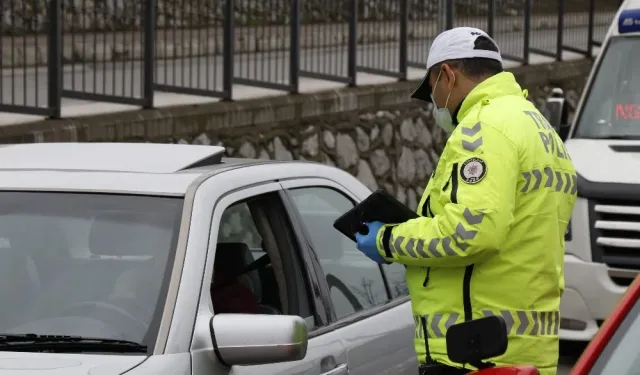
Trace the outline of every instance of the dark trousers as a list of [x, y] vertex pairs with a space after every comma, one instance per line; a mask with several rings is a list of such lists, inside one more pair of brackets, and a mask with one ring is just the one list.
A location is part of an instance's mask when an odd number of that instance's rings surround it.
[[462, 375], [467, 374], [472, 371], [468, 369], [462, 369], [446, 365], [444, 364], [436, 363], [434, 364], [428, 364], [430, 365], [425, 364], [421, 365], [419, 369], [419, 375]]

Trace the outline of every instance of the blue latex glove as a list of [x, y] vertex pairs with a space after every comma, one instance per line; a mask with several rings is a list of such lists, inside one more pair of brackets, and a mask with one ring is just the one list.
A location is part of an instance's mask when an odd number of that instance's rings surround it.
[[388, 263], [380, 254], [377, 248], [376, 240], [378, 233], [381, 229], [383, 227], [384, 223], [377, 221], [366, 223], [365, 224], [368, 228], [368, 234], [364, 235], [356, 232], [356, 246], [362, 253], [375, 262], [379, 264], [386, 264]]

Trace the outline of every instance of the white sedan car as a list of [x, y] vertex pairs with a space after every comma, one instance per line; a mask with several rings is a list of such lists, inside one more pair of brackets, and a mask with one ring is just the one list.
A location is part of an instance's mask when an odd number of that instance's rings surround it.
[[417, 375], [417, 363], [413, 347], [414, 325], [401, 265], [378, 266], [356, 251], [354, 244], [333, 229], [332, 224], [339, 215], [370, 194], [370, 190], [347, 172], [320, 164], [223, 158], [224, 148], [212, 146], [119, 143], [56, 143], [0, 146], [0, 295], [2, 303], [0, 318], [0, 375], [26, 369], [28, 374], [227, 374], [406, 374]]

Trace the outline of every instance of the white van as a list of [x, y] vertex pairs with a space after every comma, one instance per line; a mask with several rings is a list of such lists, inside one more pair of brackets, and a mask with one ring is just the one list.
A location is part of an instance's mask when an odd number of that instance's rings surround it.
[[573, 161], [578, 175], [578, 200], [566, 235], [565, 276], [565, 291], [562, 299], [560, 333], [562, 340], [589, 341], [640, 270], [640, 0], [627, 0], [621, 6], [608, 32], [600, 53], [589, 77], [571, 125], [567, 120], [568, 111], [562, 91], [555, 88], [546, 105], [546, 116], [563, 139]]

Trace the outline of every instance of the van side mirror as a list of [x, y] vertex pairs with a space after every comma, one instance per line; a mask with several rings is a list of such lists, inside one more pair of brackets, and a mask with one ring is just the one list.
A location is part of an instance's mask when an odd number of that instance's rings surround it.
[[508, 343], [506, 323], [502, 317], [494, 316], [490, 316], [461, 323], [451, 326], [447, 331], [446, 338], [447, 352], [449, 359], [453, 362], [464, 365], [469, 364], [480, 369], [484, 369], [496, 366], [489, 362], [483, 362], [484, 360], [502, 355], [506, 352]]
[[222, 364], [229, 366], [238, 365], [255, 365], [288, 362], [300, 360], [306, 356], [308, 341], [308, 331], [306, 323], [302, 317], [285, 315], [239, 314], [217, 314], [210, 320], [210, 328], [215, 354]]
[[563, 141], [568, 137], [569, 130], [568, 117], [568, 108], [563, 90], [559, 88], [554, 88], [544, 104], [543, 114], [548, 121], [558, 134]]

